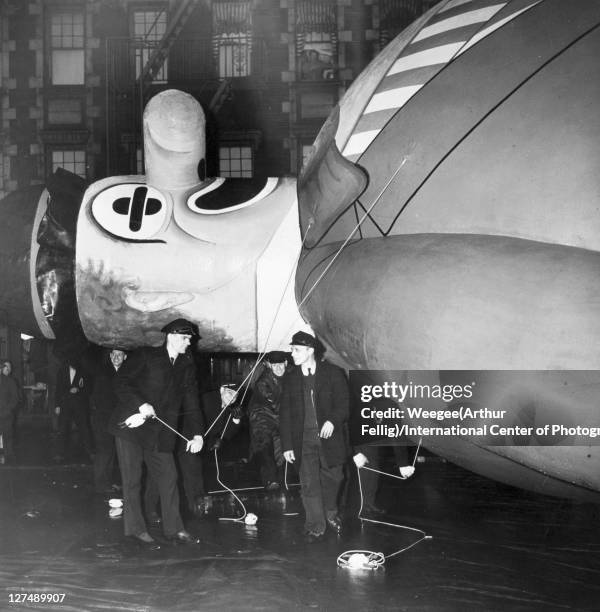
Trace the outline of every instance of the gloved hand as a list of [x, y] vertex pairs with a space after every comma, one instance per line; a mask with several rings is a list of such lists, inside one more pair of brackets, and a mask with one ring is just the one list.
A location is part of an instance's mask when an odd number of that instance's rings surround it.
[[237, 405], [234, 405], [229, 408], [233, 420], [238, 422], [236, 424], [241, 420], [242, 416], [242, 410], [241, 406]]
[[201, 451], [203, 446], [204, 441], [202, 435], [195, 435], [192, 440], [188, 441], [186, 447], [186, 451], [193, 453], [197, 453]]
[[138, 409], [139, 413], [146, 418], [152, 417], [156, 416], [155, 413], [154, 409], [152, 405], [148, 403], [143, 403]]
[[415, 472], [415, 468], [412, 466], [403, 466], [399, 468], [400, 475], [404, 478], [408, 478], [412, 476]]
[[293, 450], [283, 451], [283, 456], [285, 460], [289, 463], [293, 463], [295, 460], [295, 455]]
[[334, 424], [329, 421], [325, 421], [320, 432], [320, 437], [326, 439], [330, 438], [333, 433], [334, 429]]
[[222, 445], [222, 441], [221, 438], [218, 438], [212, 445], [210, 449], [212, 451], [218, 450], [220, 449]]
[[221, 404], [222, 408], [232, 405], [235, 401], [237, 396], [237, 391], [229, 387], [225, 386], [221, 386], [220, 389]]
[[124, 422], [125, 426], [131, 428], [135, 428], [140, 426], [144, 424], [145, 420], [144, 416], [140, 413], [136, 413], [128, 417]]
[[364, 467], [368, 462], [368, 461], [367, 457], [362, 453], [360, 452], [355, 455], [354, 454], [353, 460], [356, 466], [360, 468]]

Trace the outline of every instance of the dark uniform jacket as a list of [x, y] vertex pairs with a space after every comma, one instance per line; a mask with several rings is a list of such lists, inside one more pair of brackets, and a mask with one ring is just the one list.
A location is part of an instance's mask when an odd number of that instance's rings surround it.
[[[314, 398], [319, 431], [327, 420], [335, 426], [331, 438], [319, 440], [329, 468], [344, 463], [348, 456], [347, 441], [347, 422], [349, 411], [349, 395], [346, 377], [341, 369], [325, 361], [316, 363]], [[295, 366], [284, 375], [280, 407], [280, 433], [283, 452], [293, 450], [298, 467], [302, 456], [302, 443], [305, 417], [302, 372], [300, 366]]]
[[0, 374], [0, 418], [5, 417], [12, 418], [13, 413], [16, 411], [20, 398], [20, 390], [17, 381], [11, 376]]
[[160, 347], [142, 348], [128, 356], [114, 380], [114, 387], [117, 398], [117, 406], [111, 416], [108, 431], [120, 437], [138, 443], [146, 449], [167, 452], [173, 451], [177, 437], [174, 433], [156, 419], [149, 419], [138, 428], [122, 428], [118, 425], [138, 411], [139, 407], [145, 403], [151, 404], [157, 416], [176, 430], [181, 431], [179, 419], [182, 408], [190, 435], [203, 434], [203, 421], [199, 403], [199, 397], [194, 362], [189, 354], [179, 355], [172, 366], [165, 344]]
[[95, 374], [93, 388], [91, 395], [91, 405], [97, 416], [107, 425], [110, 418], [117, 405], [117, 399], [114, 387], [114, 381], [121, 371], [124, 365], [120, 366], [119, 370], [115, 370], [114, 366], [109, 362], [102, 362]]
[[[87, 381], [84, 377], [83, 371], [80, 367], [76, 367], [72, 383], [70, 379], [70, 369], [69, 364], [63, 364], [59, 369], [57, 373], [55, 395], [55, 405], [64, 409], [70, 406], [76, 409], [88, 409], [89, 391]], [[71, 393], [71, 389], [76, 389], [76, 393]]]
[[282, 377], [278, 377], [269, 369], [266, 366], [255, 384], [249, 406], [248, 411], [251, 415], [255, 411], [262, 411], [276, 420], [279, 412], [279, 404], [281, 395], [282, 381]]

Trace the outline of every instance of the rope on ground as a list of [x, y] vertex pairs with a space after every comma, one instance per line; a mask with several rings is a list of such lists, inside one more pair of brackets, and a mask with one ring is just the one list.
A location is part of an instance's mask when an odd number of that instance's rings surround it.
[[[383, 566], [386, 560], [398, 555], [408, 550], [424, 540], [433, 538], [423, 530], [409, 526], [366, 518], [362, 516], [362, 512], [364, 500], [361, 478], [360, 473], [362, 469], [393, 478], [406, 481], [407, 477], [384, 472], [370, 468], [357, 466], [357, 471], [360, 496], [360, 505], [358, 517], [361, 521], [396, 528], [398, 528], [421, 534], [421, 537], [409, 545], [390, 554], [385, 555], [381, 552], [377, 552], [365, 550], [351, 550], [341, 553], [337, 558], [337, 565], [344, 568], [352, 569], [375, 570]], [[416, 463], [422, 440], [420, 438], [413, 460], [413, 468]]]

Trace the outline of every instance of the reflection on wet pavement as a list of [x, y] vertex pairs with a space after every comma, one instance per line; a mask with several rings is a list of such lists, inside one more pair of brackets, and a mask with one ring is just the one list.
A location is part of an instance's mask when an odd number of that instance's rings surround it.
[[[417, 474], [410, 480], [385, 482], [378, 501], [390, 510], [383, 520], [424, 530], [434, 538], [386, 561], [384, 567], [374, 571], [337, 568], [335, 559], [342, 551], [364, 549], [389, 555], [413, 542], [419, 536], [406, 530], [356, 521], [357, 497], [351, 494], [344, 514], [346, 529], [341, 536], [330, 534], [321, 543], [305, 544], [302, 535], [302, 514], [298, 488], [268, 494], [260, 490], [237, 493], [247, 510], [259, 516], [256, 525], [218, 519], [240, 517], [244, 511], [229, 493], [211, 495], [187, 521], [187, 528], [202, 539], [200, 546], [162, 544], [160, 551], [148, 551], [122, 539], [122, 519], [109, 517], [109, 503], [93, 494], [90, 466], [17, 465], [0, 467], [0, 609], [169, 611], [173, 610], [404, 610], [415, 611], [458, 610], [600, 610], [600, 538], [598, 507], [540, 496], [489, 481], [442, 461], [431, 459], [417, 466]], [[63, 603], [10, 603], [10, 596], [22, 593], [65, 593]], [[222, 478], [231, 486], [252, 487], [251, 473], [224, 469]], [[160, 538], [160, 529], [153, 526], [151, 533]]]

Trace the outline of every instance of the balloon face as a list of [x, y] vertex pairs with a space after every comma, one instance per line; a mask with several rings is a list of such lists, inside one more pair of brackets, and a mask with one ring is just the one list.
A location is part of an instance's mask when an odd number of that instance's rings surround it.
[[[257, 305], [266, 299], [265, 294], [256, 302], [256, 276], [267, 246], [277, 230], [290, 234], [292, 244], [298, 244], [298, 231], [294, 221], [294, 181], [268, 179], [258, 184], [247, 184], [243, 204], [220, 210], [200, 209], [203, 194], [226, 197], [222, 180], [209, 181], [178, 190], [154, 187], [143, 181], [145, 177], [113, 177], [94, 184], [87, 190], [78, 223], [77, 259], [76, 276], [79, 313], [87, 338], [102, 344], [118, 343], [123, 346], [160, 343], [163, 337], [159, 330], [165, 322], [180, 317], [196, 321], [200, 329], [200, 348], [219, 350], [255, 350], [257, 346]], [[296, 254], [292, 252], [289, 256], [280, 258], [275, 267], [285, 267], [289, 276]], [[290, 289], [283, 306], [297, 315]], [[277, 284], [267, 297], [278, 301], [284, 288]]]
[[[299, 316], [289, 281], [300, 248], [295, 201], [295, 181], [288, 179], [200, 179], [197, 170], [205, 155], [204, 115], [195, 98], [175, 90], [167, 90], [152, 98], [144, 111], [144, 145], [146, 176], [111, 177], [90, 185], [85, 193], [77, 227], [76, 278], [79, 317], [87, 338], [97, 343], [130, 347], [162, 342], [161, 326], [179, 316], [196, 322], [201, 336], [199, 348], [210, 350], [259, 350], [278, 340], [273, 330], [279, 331]], [[287, 244], [282, 253], [282, 238]]]
[[292, 279], [301, 245], [294, 178], [200, 179], [198, 172], [204, 157], [204, 115], [196, 99], [177, 90], [165, 90], [150, 100], [144, 113], [144, 146], [146, 174], [105, 178], [87, 187], [81, 178], [60, 169], [48, 179], [45, 190], [38, 188], [5, 199], [2, 212], [0, 274], [11, 288], [0, 297], [0, 305], [11, 313], [12, 321], [25, 331], [58, 341], [54, 348], [64, 357], [82, 352], [89, 341], [102, 345], [129, 348], [162, 343], [161, 328], [169, 321], [182, 317], [197, 323], [201, 337], [199, 349], [255, 351], [287, 348], [290, 330], [304, 327], [294, 297]]

